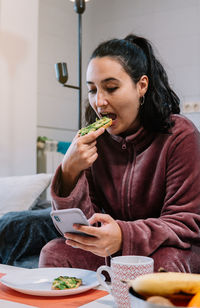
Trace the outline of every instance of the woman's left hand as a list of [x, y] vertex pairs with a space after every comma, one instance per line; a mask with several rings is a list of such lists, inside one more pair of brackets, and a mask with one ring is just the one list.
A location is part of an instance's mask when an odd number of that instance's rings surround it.
[[[109, 215], [105, 214], [95, 213], [89, 220], [90, 226], [78, 225], [74, 224], [74, 229], [75, 229], [91, 236], [81, 236], [76, 234], [68, 233], [65, 234], [66, 239], [66, 244], [78, 248], [88, 251], [92, 252], [94, 254], [99, 256], [104, 257], [111, 255], [115, 253], [121, 249], [122, 241], [122, 232], [119, 226], [115, 220]], [[102, 223], [100, 227], [96, 227], [92, 226], [94, 224], [98, 222]]]

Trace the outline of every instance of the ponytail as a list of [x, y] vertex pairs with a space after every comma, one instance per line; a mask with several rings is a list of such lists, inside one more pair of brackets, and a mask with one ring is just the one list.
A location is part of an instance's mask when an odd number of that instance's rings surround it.
[[150, 43], [147, 39], [133, 35], [129, 35], [124, 39], [131, 43], [136, 45], [140, 47], [145, 54], [147, 59], [148, 64], [147, 75], [149, 79], [149, 83], [147, 92], [145, 95], [145, 104], [142, 105], [140, 109], [140, 119], [143, 124], [147, 129], [151, 129], [162, 132], [168, 132], [170, 128], [174, 125], [170, 118], [171, 114], [180, 114], [180, 106], [179, 108], [180, 101], [177, 95], [171, 88], [168, 81], [168, 77], [166, 72], [162, 65], [155, 57], [154, 52]]

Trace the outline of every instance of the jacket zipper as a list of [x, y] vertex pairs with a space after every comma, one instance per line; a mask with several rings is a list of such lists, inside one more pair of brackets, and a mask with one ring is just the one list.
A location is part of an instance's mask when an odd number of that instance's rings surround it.
[[126, 141], [123, 141], [122, 146], [122, 150], [126, 150], [127, 148]]
[[[131, 194], [131, 186], [133, 174], [135, 163], [135, 150], [134, 153], [130, 150], [129, 151], [128, 160], [128, 164], [123, 177], [122, 184], [122, 188], [121, 201], [124, 217], [129, 218], [130, 212]], [[122, 149], [127, 149], [127, 146], [125, 142], [123, 145], [122, 143]], [[134, 157], [133, 158], [133, 159], [130, 158]]]

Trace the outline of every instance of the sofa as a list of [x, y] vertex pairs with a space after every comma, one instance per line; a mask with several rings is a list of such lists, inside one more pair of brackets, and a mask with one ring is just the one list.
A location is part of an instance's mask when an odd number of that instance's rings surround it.
[[38, 263], [40, 251], [44, 245], [52, 239], [60, 236], [54, 226], [50, 216], [51, 206], [49, 188], [53, 174], [39, 173], [41, 174], [5, 177], [0, 177], [0, 263], [27, 268], [34, 268], [38, 267]]

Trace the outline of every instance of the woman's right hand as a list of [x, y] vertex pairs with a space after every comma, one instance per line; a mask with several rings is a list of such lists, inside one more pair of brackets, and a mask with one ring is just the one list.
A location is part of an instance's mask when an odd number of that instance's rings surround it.
[[78, 132], [72, 142], [63, 159], [61, 167], [62, 171], [62, 175], [63, 185], [74, 186], [75, 183], [80, 173], [91, 166], [97, 158], [98, 156], [96, 145], [96, 140], [100, 135], [104, 133], [105, 129], [101, 128], [95, 131], [81, 137]]

